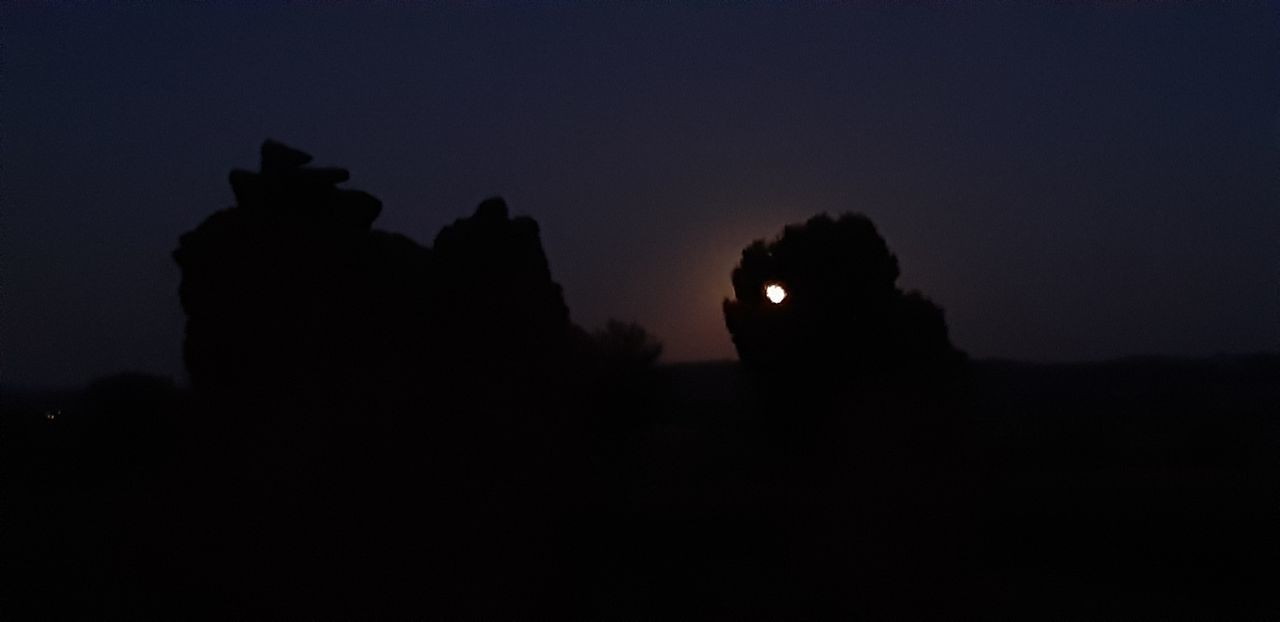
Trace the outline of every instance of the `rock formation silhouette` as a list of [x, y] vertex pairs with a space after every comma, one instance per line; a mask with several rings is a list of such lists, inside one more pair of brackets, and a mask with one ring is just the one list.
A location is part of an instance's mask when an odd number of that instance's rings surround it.
[[188, 319], [184, 355], [193, 386], [198, 389], [285, 388], [365, 379], [380, 385], [395, 377], [420, 384], [426, 375], [475, 373], [487, 375], [545, 370], [549, 358], [569, 352], [573, 333], [560, 286], [552, 280], [535, 222], [528, 217], [510, 218], [502, 198], [486, 199], [471, 218], [460, 219], [437, 235], [434, 249], [423, 247], [403, 236], [371, 229], [382, 205], [368, 193], [336, 187], [350, 176], [344, 169], [307, 167], [311, 156], [269, 140], [262, 147], [260, 172], [232, 171], [230, 180], [238, 203], [211, 216], [195, 230], [183, 235], [174, 256], [183, 273], [179, 294]]
[[336, 187], [350, 175], [343, 169], [306, 167], [312, 156], [269, 140], [262, 145], [260, 172], [234, 171], [229, 175], [237, 205], [213, 214], [196, 229], [182, 236], [174, 257], [183, 272], [179, 295], [187, 318], [184, 357], [193, 387], [199, 390], [286, 388], [352, 375], [370, 375], [391, 364], [412, 363], [422, 336], [410, 328], [428, 311], [425, 298], [413, 289], [428, 278], [430, 254], [404, 236], [371, 231], [371, 225], [381, 211], [380, 201], [366, 193]]
[[441, 329], [434, 334], [433, 347], [451, 353], [450, 364], [467, 372], [474, 380], [489, 386], [512, 382], [548, 383], [566, 367], [577, 327], [572, 326], [560, 284], [553, 281], [541, 242], [537, 223], [529, 217], [510, 218], [505, 200], [495, 197], [483, 201], [470, 218], [460, 219], [442, 229], [435, 238], [432, 253], [434, 264], [432, 288]]
[[[187, 317], [184, 356], [196, 398], [193, 473], [179, 520], [216, 524], [228, 543], [187, 554], [199, 585], [255, 569], [231, 585], [249, 595], [271, 586], [276, 604], [308, 599], [321, 612], [329, 601], [305, 593], [308, 584], [342, 585], [393, 610], [482, 613], [504, 618], [534, 608], [550, 594], [538, 586], [556, 579], [569, 549], [588, 556], [589, 546], [567, 543], [565, 524], [594, 524], [601, 487], [617, 484], [614, 475], [583, 467], [611, 450], [598, 439], [602, 388], [610, 382], [641, 390], [658, 353], [657, 343], [636, 326], [644, 359], [631, 366], [612, 365], [619, 354], [571, 322], [561, 287], [553, 280], [534, 219], [510, 216], [505, 201], [495, 196], [439, 232], [431, 248], [373, 228], [381, 203], [367, 193], [338, 187], [350, 175], [343, 169], [310, 167], [311, 156], [273, 141], [265, 142], [259, 172], [233, 171], [230, 180], [237, 201], [182, 236], [174, 257], [182, 272], [180, 298]], [[432, 587], [430, 592], [381, 586], [361, 570], [375, 565], [399, 580]], [[344, 533], [343, 553], [331, 552], [313, 534]]]

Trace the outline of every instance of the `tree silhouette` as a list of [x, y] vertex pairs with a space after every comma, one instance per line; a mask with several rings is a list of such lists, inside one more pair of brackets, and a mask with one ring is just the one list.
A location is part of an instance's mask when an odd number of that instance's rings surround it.
[[[946, 370], [962, 357], [950, 342], [942, 310], [918, 292], [905, 292], [898, 287], [899, 263], [871, 221], [861, 214], [846, 214], [834, 219], [824, 214], [809, 219], [806, 223], [788, 225], [774, 242], [756, 241], [744, 249], [741, 261], [731, 274], [736, 299], [723, 302], [725, 320], [743, 364], [751, 369], [786, 376], [814, 379], [831, 376], [854, 377], [885, 373], [920, 373]], [[769, 298], [780, 291], [786, 295], [778, 301]]]

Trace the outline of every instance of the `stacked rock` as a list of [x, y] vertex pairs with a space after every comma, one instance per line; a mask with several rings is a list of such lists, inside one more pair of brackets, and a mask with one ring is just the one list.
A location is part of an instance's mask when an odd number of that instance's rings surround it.
[[313, 159], [310, 155], [268, 139], [262, 146], [260, 172], [256, 173], [240, 170], [231, 171], [230, 182], [239, 206], [251, 209], [271, 207], [286, 215], [296, 215], [298, 210], [308, 210], [306, 222], [330, 224], [336, 229], [345, 228], [350, 231], [367, 231], [381, 211], [381, 202], [365, 192], [337, 188], [336, 184], [347, 181], [350, 176], [347, 170], [339, 168], [313, 168], [305, 166]]
[[260, 172], [232, 171], [230, 180], [237, 204], [212, 215], [193, 231], [183, 235], [173, 256], [183, 272], [179, 295], [188, 319], [184, 355], [193, 385], [200, 388], [287, 384], [301, 379], [318, 356], [325, 357], [323, 344], [350, 327], [327, 325], [323, 318], [333, 313], [330, 303], [352, 279], [348, 273], [359, 267], [368, 249], [371, 224], [381, 211], [380, 201], [366, 193], [336, 187], [350, 176], [344, 169], [306, 167], [312, 156], [270, 140], [262, 145]]

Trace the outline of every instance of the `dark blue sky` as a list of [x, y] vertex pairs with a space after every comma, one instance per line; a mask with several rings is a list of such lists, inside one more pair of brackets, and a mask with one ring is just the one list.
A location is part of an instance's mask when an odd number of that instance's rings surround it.
[[1142, 353], [1195, 355], [1280, 348], [1280, 12], [1274, 3], [1237, 3], [931, 7], [749, 5], [735, 8], [475, 4], [441, 8], [297, 6], [213, 3], [4, 7], [0, 119], [0, 384], [63, 385], [130, 368], [181, 377], [178, 271], [169, 256], [178, 236], [233, 200], [225, 176], [231, 167], [254, 168], [261, 139], [275, 137], [353, 172], [349, 184], [385, 201], [379, 226], [429, 243], [437, 230], [495, 193], [541, 223], [548, 256], [577, 322], [592, 328], [610, 317], [638, 320], [662, 338], [671, 361], [733, 356], [719, 308], [741, 247], [818, 212], [863, 211], [873, 218], [901, 260], [904, 285], [922, 289], [946, 309], [955, 343], [974, 355], [1070, 361]]

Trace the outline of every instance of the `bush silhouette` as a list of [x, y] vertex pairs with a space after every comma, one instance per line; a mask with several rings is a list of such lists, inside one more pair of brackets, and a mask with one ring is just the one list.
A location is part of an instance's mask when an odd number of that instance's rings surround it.
[[128, 471], [158, 468], [162, 457], [174, 450], [179, 422], [176, 413], [182, 395], [170, 379], [141, 373], [121, 373], [97, 379], [88, 386], [78, 400], [86, 424], [85, 443], [78, 456], [87, 466], [87, 471], [98, 477], [116, 476]]
[[641, 326], [633, 322], [625, 322], [617, 320], [609, 320], [604, 328], [595, 332], [592, 337], [597, 352], [608, 367], [641, 370], [651, 368], [661, 355], [663, 348], [662, 344]]
[[[962, 358], [950, 342], [942, 310], [918, 292], [905, 292], [898, 287], [899, 263], [868, 217], [849, 213], [835, 219], [823, 214], [800, 224], [788, 225], [774, 242], [756, 241], [744, 249], [741, 261], [731, 274], [736, 299], [723, 302], [725, 320], [743, 364], [753, 370], [804, 378], [841, 377], [945, 371]], [[787, 295], [778, 302], [769, 299], [769, 287], [780, 287]]]
[[661, 373], [656, 366], [663, 349], [661, 342], [637, 323], [610, 319], [603, 328], [597, 330], [589, 336], [588, 366], [584, 371], [593, 390], [597, 407], [606, 409], [613, 421], [607, 423], [622, 429], [637, 423], [641, 413], [652, 406], [661, 381]]

